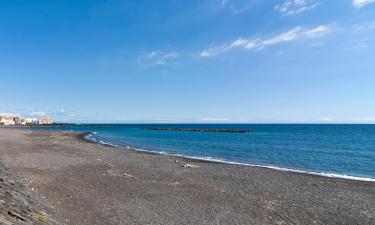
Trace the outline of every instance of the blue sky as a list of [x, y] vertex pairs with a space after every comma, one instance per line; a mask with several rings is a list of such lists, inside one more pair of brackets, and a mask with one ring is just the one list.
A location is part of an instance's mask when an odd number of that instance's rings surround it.
[[0, 112], [19, 113], [26, 116], [50, 115], [61, 121], [88, 122], [116, 122], [123, 123], [146, 122], [258, 123], [290, 122], [297, 123], [375, 123], [375, 0], [165, 0], [161, 1], [137, 0], [94, 0], [78, 1], [14, 0], [0, 2]]

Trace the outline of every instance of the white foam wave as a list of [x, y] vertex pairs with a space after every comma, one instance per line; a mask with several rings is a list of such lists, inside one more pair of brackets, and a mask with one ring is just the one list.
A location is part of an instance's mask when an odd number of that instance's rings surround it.
[[353, 180], [360, 181], [375, 182], [375, 179], [373, 178], [360, 177], [348, 175], [339, 174], [333, 173], [317, 172], [301, 170], [288, 168], [266, 165], [253, 164], [236, 162], [210, 157], [205, 157], [187, 156], [175, 154], [167, 154], [169, 155], [199, 160], [210, 162], [224, 163], [226, 164], [239, 165], [255, 167], [266, 168], [281, 171], [291, 172], [298, 173], [313, 175], [326, 177]]
[[113, 147], [121, 147], [123, 146], [113, 144], [111, 143], [100, 140], [98, 140], [94, 137], [93, 136], [97, 134], [96, 132], [92, 132], [88, 134], [84, 137], [85, 139], [86, 140], [91, 142], [100, 144]]
[[211, 157], [194, 157], [189, 156], [177, 155], [178, 156], [188, 158], [201, 160], [205, 161], [223, 163], [228, 164], [239, 165], [255, 167], [266, 168], [281, 171], [300, 173], [327, 177], [334, 178], [338, 178], [352, 180], [362, 181], [375, 182], [375, 179], [373, 178], [360, 177], [348, 175], [338, 174], [334, 173], [318, 172], [308, 171], [296, 169], [287, 168], [268, 165], [264, 165], [254, 164], [235, 162]]
[[212, 157], [190, 156], [182, 155], [178, 154], [168, 153], [164, 151], [155, 151], [129, 147], [131, 146], [122, 146], [102, 141], [98, 141], [94, 138], [88, 139], [88, 134], [85, 138], [90, 141], [101, 144], [113, 147], [118, 147], [136, 151], [164, 155], [173, 156], [204, 161], [209, 162], [223, 163], [225, 164], [238, 165], [255, 167], [266, 168], [281, 171], [291, 172], [326, 177], [343, 179], [359, 181], [375, 182], [375, 178], [360, 177], [333, 173], [319, 172], [308, 171], [296, 169], [287, 168], [268, 165], [264, 165], [245, 163], [230, 161], [223, 159]]
[[113, 147], [121, 147], [123, 146], [113, 144], [108, 142], [103, 141], [99, 141], [99, 143], [105, 145]]

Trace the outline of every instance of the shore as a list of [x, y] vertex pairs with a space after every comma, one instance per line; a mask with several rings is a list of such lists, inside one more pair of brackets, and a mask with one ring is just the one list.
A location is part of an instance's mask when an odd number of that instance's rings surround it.
[[[26, 210], [21, 216], [33, 219], [41, 213], [50, 219], [50, 224], [84, 225], [151, 224], [265, 224], [285, 225], [290, 224], [365, 224], [375, 224], [375, 182], [367, 182], [324, 177], [264, 168], [206, 162], [169, 156], [143, 153], [121, 148], [110, 147], [84, 141], [81, 134], [55, 131], [34, 131], [0, 128], [0, 171], [7, 170], [7, 177], [20, 184], [13, 189], [24, 194], [32, 213]], [[8, 218], [9, 205], [3, 204], [0, 217]], [[0, 189], [0, 194], [10, 188], [3, 185]]]

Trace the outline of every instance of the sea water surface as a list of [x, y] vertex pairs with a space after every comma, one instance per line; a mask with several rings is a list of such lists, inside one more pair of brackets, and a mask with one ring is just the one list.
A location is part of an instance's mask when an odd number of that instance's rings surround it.
[[[375, 125], [304, 125], [238, 124], [157, 124], [126, 124], [87, 124], [45, 128], [44, 129], [65, 130], [91, 132], [86, 138], [95, 142], [130, 148], [142, 151], [148, 151], [163, 154], [168, 154], [221, 162], [266, 167], [283, 170], [290, 170], [327, 176], [370, 181], [375, 181]], [[147, 130], [143, 128], [176, 128], [199, 129], [221, 129], [254, 130], [256, 133], [219, 133], [175, 131]]]

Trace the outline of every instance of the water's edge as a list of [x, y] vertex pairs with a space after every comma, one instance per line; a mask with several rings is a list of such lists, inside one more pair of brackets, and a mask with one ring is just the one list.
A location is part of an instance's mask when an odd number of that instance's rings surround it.
[[120, 148], [133, 151], [160, 155], [171, 156], [201, 161], [212, 163], [220, 163], [225, 164], [247, 166], [254, 167], [271, 169], [279, 171], [290, 172], [325, 177], [341, 179], [360, 181], [371, 182], [375, 182], [375, 178], [360, 177], [341, 174], [320, 172], [307, 171], [303, 170], [287, 168], [269, 165], [263, 165], [244, 163], [228, 161], [220, 159], [216, 159], [212, 157], [201, 157], [182, 155], [169, 153], [161, 151], [152, 151], [144, 149], [133, 148], [129, 146], [118, 145], [102, 141], [91, 137], [97, 133], [95, 132], [84, 132], [77, 136], [81, 139], [88, 142], [102, 145], [111, 147]]

